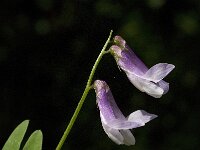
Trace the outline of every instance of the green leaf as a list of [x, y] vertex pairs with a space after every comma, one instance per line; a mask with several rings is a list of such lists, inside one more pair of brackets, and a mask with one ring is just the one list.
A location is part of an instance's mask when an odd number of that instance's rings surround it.
[[41, 131], [39, 130], [37, 130], [33, 132], [27, 141], [23, 149], [24, 150], [41, 150], [42, 148], [42, 144], [43, 136]]
[[20, 125], [18, 125], [9, 137], [4, 146], [2, 150], [19, 150], [21, 143], [26, 132], [29, 122], [29, 120], [27, 120], [23, 121]]

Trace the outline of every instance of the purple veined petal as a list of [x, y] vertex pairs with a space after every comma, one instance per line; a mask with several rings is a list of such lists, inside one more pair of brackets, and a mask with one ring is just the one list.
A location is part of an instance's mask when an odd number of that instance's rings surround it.
[[[130, 70], [133, 71], [137, 74], [138, 72], [138, 74], [145, 73], [148, 69], [147, 67], [141, 60], [132, 50], [126, 43], [126, 42], [123, 38], [119, 36], [115, 36], [114, 39], [114, 43], [116, 43], [116, 45], [114, 46], [118, 46], [121, 50], [121, 55], [122, 57], [120, 58], [124, 59], [123, 62], [124, 60], [124, 65], [126, 64], [127, 66], [125, 67], [130, 67], [129, 71]], [[114, 52], [116, 47], [113, 47], [113, 50]], [[112, 45], [111, 48], [112, 50]]]
[[145, 123], [146, 123], [157, 117], [157, 115], [153, 114], [151, 114], [143, 110], [138, 110], [132, 113], [127, 117], [128, 119], [128, 121], [132, 121], [145, 125]]
[[139, 76], [145, 75], [143, 74], [146, 73], [148, 69], [144, 63], [139, 59], [133, 51], [129, 50], [129, 48], [126, 50], [122, 50], [119, 46], [115, 45], [114, 45], [110, 47], [111, 52], [113, 55], [118, 65], [122, 70], [131, 72]]
[[142, 77], [143, 78], [147, 80], [152, 81], [156, 83], [160, 81], [172, 71], [175, 67], [174, 65], [165, 63], [160, 63], [158, 64], [157, 64], [151, 67]]
[[109, 87], [108, 86], [105, 81], [96, 80], [94, 83], [94, 88], [96, 92], [97, 103], [100, 110], [101, 110], [102, 116], [104, 116], [104, 118], [105, 122], [109, 121], [113, 119], [120, 119], [125, 120], [125, 117], [120, 110], [115, 101]]

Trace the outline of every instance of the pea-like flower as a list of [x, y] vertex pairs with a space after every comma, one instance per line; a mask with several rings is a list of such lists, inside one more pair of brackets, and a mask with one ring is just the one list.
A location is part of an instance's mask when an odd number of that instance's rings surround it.
[[118, 144], [133, 145], [135, 144], [135, 139], [133, 135], [129, 129], [131, 129], [143, 126], [148, 122], [153, 119], [157, 117], [156, 115], [147, 113], [143, 110], [138, 110], [132, 113], [127, 117], [124, 116], [118, 107], [114, 99], [110, 89], [106, 83], [105, 81], [97, 80], [94, 83], [94, 87], [96, 94], [97, 102], [100, 112], [100, 116], [103, 128], [106, 133], [111, 140]]
[[129, 47], [126, 43], [126, 41], [119, 36], [114, 36], [114, 41], [116, 45], [111, 46], [110, 50], [114, 57], [118, 65], [126, 74], [131, 83], [142, 92], [146, 92], [147, 94], [152, 96], [156, 98], [160, 98], [162, 95], [167, 93], [169, 89], [169, 83], [166, 82], [162, 79], [167, 76], [175, 67], [174, 65], [166, 63], [159, 63], [155, 65], [149, 69], [146, 66], [136, 55]]

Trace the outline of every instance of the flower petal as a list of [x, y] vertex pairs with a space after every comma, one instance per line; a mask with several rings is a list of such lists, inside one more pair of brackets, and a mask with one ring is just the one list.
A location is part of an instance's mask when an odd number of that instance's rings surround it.
[[130, 130], [120, 130], [120, 132], [122, 135], [124, 139], [124, 141], [123, 139], [124, 144], [129, 146], [130, 145], [135, 145], [135, 139], [133, 135]]
[[145, 123], [146, 123], [153, 119], [157, 117], [157, 115], [151, 114], [143, 110], [138, 110], [132, 113], [128, 116], [128, 121], [133, 121], [138, 123], [141, 124], [145, 125]]
[[127, 130], [125, 129], [131, 129], [139, 127], [145, 125], [142, 123], [138, 122], [131, 120], [133, 121], [123, 120], [116, 119], [114, 120], [109, 121], [111, 122], [107, 122], [107, 125], [112, 128], [121, 130], [123, 129]]
[[163, 95], [164, 91], [161, 87], [158, 87], [160, 86], [152, 82], [145, 79], [141, 78], [136, 75], [129, 72], [126, 72], [127, 76], [132, 84], [141, 91], [144, 92], [148, 93], [147, 94], [152, 96], [156, 98], [159, 98]]
[[104, 130], [110, 139], [117, 144], [123, 144], [124, 142], [123, 143], [124, 139], [122, 135], [119, 131], [120, 130], [114, 129], [108, 126], [102, 122], [102, 125]]
[[159, 87], [161, 87], [164, 91], [164, 93], [162, 94], [166, 94], [168, 92], [169, 88], [169, 83], [163, 80], [162, 80], [157, 83]]
[[[105, 81], [96, 80], [93, 85], [96, 93], [97, 101], [100, 111], [100, 116], [103, 128], [106, 133], [111, 140], [118, 144], [133, 145], [135, 144], [135, 139], [133, 135], [130, 131], [129, 129], [136, 128], [142, 126], [147, 122], [156, 117], [156, 115], [150, 114], [144, 111], [137, 111], [130, 114], [128, 118], [125, 118], [125, 117], [119, 109], [116, 103], [108, 86]], [[144, 80], [148, 82], [150, 81]], [[134, 77], [138, 78], [137, 76]], [[140, 79], [143, 80], [145, 79]]]
[[142, 78], [143, 78], [147, 80], [152, 81], [156, 83], [163, 79], [166, 76], [175, 68], [175, 66], [171, 64], [164, 63], [160, 63], [158, 64], [157, 64], [150, 68], [145, 74]]
[[122, 70], [131, 72], [137, 75], [144, 75], [144, 73], [148, 71], [148, 69], [145, 64], [141, 61], [133, 51], [132, 51], [127, 45], [125, 49], [121, 49], [119, 46], [115, 45], [114, 45], [110, 47], [111, 52], [113, 55], [117, 63], [117, 64]]
[[120, 119], [125, 120], [125, 117], [120, 110], [117, 105], [114, 99], [110, 89], [106, 83], [105, 81], [97, 80], [94, 82], [94, 86], [96, 94], [96, 95], [98, 106], [100, 110], [101, 116], [103, 116], [104, 122], [106, 123], [111, 120], [116, 119]]
[[108, 126], [112, 128], [121, 130], [125, 129], [123, 130], [131, 129], [139, 127], [146, 125], [144, 124], [146, 123], [153, 119], [157, 117], [157, 115], [152, 114], [145, 112], [147, 111], [142, 110], [138, 110], [130, 114], [127, 118], [127, 120], [122, 120], [116, 119], [111, 121], [107, 123]]

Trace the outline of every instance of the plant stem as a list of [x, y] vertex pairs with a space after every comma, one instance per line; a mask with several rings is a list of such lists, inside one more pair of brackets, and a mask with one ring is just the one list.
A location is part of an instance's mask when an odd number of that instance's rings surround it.
[[78, 115], [87, 96], [89, 91], [90, 91], [91, 87], [91, 85], [93, 77], [98, 65], [104, 54], [106, 54], [106, 51], [105, 51], [108, 45], [108, 44], [110, 41], [112, 34], [113, 31], [111, 29], [110, 34], [100, 53], [97, 59], [96, 60], [95, 64], [94, 64], [90, 74], [84, 91], [80, 100], [72, 117], [65, 131], [56, 148], [56, 150], [60, 150], [62, 147], [67, 137], [73, 126], [74, 122], [75, 122]]

